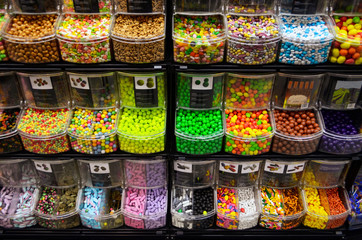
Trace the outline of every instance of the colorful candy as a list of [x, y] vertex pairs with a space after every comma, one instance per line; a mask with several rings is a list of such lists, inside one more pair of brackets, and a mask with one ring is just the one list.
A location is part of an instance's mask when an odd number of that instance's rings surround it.
[[167, 176], [166, 171], [166, 162], [163, 160], [159, 160], [141, 161], [137, 160], [133, 161], [127, 159], [124, 165], [125, 169], [125, 178], [127, 185], [137, 187], [156, 187], [165, 185], [167, 181], [166, 176]]
[[[70, 12], [80, 12], [95, 13], [100, 12], [98, 13], [103, 13], [110, 12], [112, 7], [112, 3], [111, 0], [100, 0], [92, 1], [88, 0], [84, 1], [70, 0], [63, 0], [63, 12], [67, 13]], [[96, 2], [95, 6], [94, 2]]]
[[[4, 46], [4, 42], [2, 38], [0, 36], [0, 62], [3, 61], [7, 61], [9, 60]], [[0, 28], [1, 30], [6, 20], [6, 18], [4, 14], [0, 14]]]
[[227, 6], [227, 10], [228, 12], [241, 13], [247, 13], [249, 14], [254, 13], [258, 14], [267, 13], [267, 12], [272, 10], [272, 4], [260, 4], [253, 2], [250, 4], [246, 3], [246, 1], [238, 0], [228, 0]]
[[362, 208], [362, 187], [359, 182], [355, 182], [355, 185], [352, 186], [352, 190], [350, 191], [349, 195], [351, 206], [351, 214], [349, 217], [349, 222], [350, 226], [358, 225], [361, 224], [362, 220], [361, 218]]
[[0, 109], [0, 153], [8, 153], [12, 152], [21, 151], [23, 148], [19, 137], [17, 133], [16, 134], [17, 120], [20, 112], [20, 108], [14, 108], [12, 109]]

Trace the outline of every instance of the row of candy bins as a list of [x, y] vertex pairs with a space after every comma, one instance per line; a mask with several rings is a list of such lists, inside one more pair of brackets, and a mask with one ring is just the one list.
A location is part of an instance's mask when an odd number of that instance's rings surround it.
[[217, 198], [216, 208], [217, 214], [216, 225], [222, 228], [234, 230], [240, 230], [255, 227], [258, 223], [261, 209], [260, 208], [260, 198], [258, 186], [258, 181], [261, 169], [262, 161], [258, 160], [249, 162], [245, 161], [224, 161], [220, 160], [218, 164], [217, 188], [216, 192]]
[[122, 202], [122, 211], [124, 215], [124, 222], [126, 226], [139, 229], [156, 229], [166, 226], [166, 220], [168, 196], [167, 179], [167, 163], [165, 159], [156, 157], [156, 159], [142, 160], [143, 161], [135, 160], [125, 160], [125, 187]]
[[362, 207], [361, 205], [362, 201], [362, 169], [360, 165], [360, 168], [356, 177], [349, 192], [349, 199], [351, 206], [351, 213], [349, 217], [348, 216], [349, 228], [352, 229], [359, 229], [362, 223], [362, 213], [361, 215]]
[[[6, 5], [4, 0], [0, 1], [0, 31], [1, 31], [3, 27], [9, 16], [7, 13], [6, 9]], [[3, 38], [0, 35], [0, 62], [5, 61], [9, 61], [8, 56], [5, 49]]]
[[165, 150], [167, 109], [167, 81], [165, 72], [152, 72], [148, 73], [119, 73], [119, 87], [123, 109], [121, 109], [118, 122], [117, 132], [120, 148], [123, 151], [136, 154], [148, 154], [162, 152]]
[[203, 229], [212, 227], [214, 223], [215, 213], [215, 188], [216, 160], [199, 161], [193, 161], [181, 159], [173, 160], [172, 190], [171, 191], [171, 205], [172, 225], [178, 228], [187, 229]]

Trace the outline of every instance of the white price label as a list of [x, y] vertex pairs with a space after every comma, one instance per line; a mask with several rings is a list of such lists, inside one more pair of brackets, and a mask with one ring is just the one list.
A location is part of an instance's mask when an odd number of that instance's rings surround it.
[[265, 166], [264, 171], [274, 173], [283, 174], [285, 168], [285, 164], [277, 163], [279, 162], [269, 161], [267, 160], [265, 164]]
[[213, 86], [213, 77], [192, 77], [192, 89], [195, 90], [212, 90]]
[[52, 171], [51, 164], [43, 162], [35, 161], [34, 164], [35, 162], [35, 166], [38, 171], [46, 172], [51, 173]]
[[151, 76], [149, 77], [135, 77], [134, 80], [135, 89], [145, 90], [152, 89], [156, 89], [156, 78], [155, 76]]
[[31, 76], [33, 77], [29, 77], [29, 79], [31, 83], [32, 89], [37, 89], [42, 90], [53, 89], [52, 82], [50, 77], [38, 76]]
[[90, 169], [92, 174], [105, 174], [110, 173], [109, 164], [107, 163], [89, 163]]
[[176, 161], [174, 163], [174, 170], [176, 171], [188, 173], [192, 173], [192, 164], [190, 163], [188, 163]]
[[288, 165], [287, 170], [287, 174], [290, 174], [299, 172], [303, 171], [305, 163], [304, 165], [304, 163], [300, 163], [298, 164], [292, 164]]
[[242, 168], [241, 173], [248, 173], [257, 172], [259, 169], [260, 163], [258, 162], [256, 163], [250, 162], [248, 163], [244, 163], [242, 164]]
[[239, 164], [237, 164], [230, 162], [226, 162], [220, 161], [219, 171], [220, 169], [220, 171], [230, 173], [237, 174], [239, 169]]
[[84, 89], [88, 90], [90, 89], [88, 79], [88, 77], [84, 76], [72, 75], [68, 76], [70, 77], [71, 87], [80, 89]]

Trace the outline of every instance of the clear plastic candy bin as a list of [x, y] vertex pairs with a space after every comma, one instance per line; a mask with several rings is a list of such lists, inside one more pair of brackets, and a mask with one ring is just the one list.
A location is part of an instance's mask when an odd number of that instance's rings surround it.
[[166, 102], [167, 98], [166, 93], [166, 76], [164, 72], [146, 73], [134, 73], [118, 72], [118, 88], [120, 92], [120, 101], [122, 102], [122, 106], [130, 108], [158, 108], [156, 107], [165, 108], [166, 106]]
[[177, 72], [177, 107], [188, 108], [198, 108], [196, 109], [205, 108], [221, 108], [222, 104], [224, 83], [224, 73], [217, 73], [213, 74], [209, 73], [196, 73]]
[[165, 186], [167, 183], [167, 164], [166, 160], [158, 157], [154, 159], [149, 160], [143, 159], [125, 160], [124, 163], [125, 185], [133, 187], [138, 188], [155, 188]]
[[117, 188], [96, 188], [86, 187], [82, 189], [78, 195], [79, 200], [79, 207], [78, 209], [80, 216], [81, 221], [83, 226], [94, 229], [103, 229], [101, 230], [117, 228], [123, 226], [123, 217], [121, 209], [121, 206], [123, 189], [119, 187]]
[[[5, 43], [2, 37], [0, 37], [0, 62], [4, 61], [8, 61], [9, 60], [8, 55], [5, 48]], [[0, 32], [1, 32], [3, 27], [4, 27], [5, 23], [9, 17], [6, 13], [5, 15], [5, 10], [3, 9], [1, 9], [2, 6], [0, 6]]]
[[68, 186], [66, 187], [42, 187], [39, 194], [39, 198], [35, 210], [37, 221], [40, 226], [51, 229], [67, 229], [79, 226], [80, 222], [79, 215], [77, 211], [79, 203], [78, 198], [78, 186]]
[[321, 229], [332, 229], [340, 227], [344, 224], [347, 218], [350, 213], [350, 206], [346, 190], [342, 187], [337, 187], [335, 188], [304, 188], [303, 190], [305, 199], [306, 215], [302, 225], [312, 228]]
[[21, 187], [22, 186], [35, 186], [38, 182], [38, 178], [35, 171], [34, 167], [31, 161], [26, 159], [4, 159], [0, 161], [0, 185], [3, 186]]
[[145, 13], [163, 13], [165, 10], [165, 1], [163, 0], [156, 0], [144, 1], [140, 2], [138, 1], [118, 0], [114, 0], [115, 8], [115, 12], [124, 13], [140, 14]]
[[194, 12], [201, 13], [223, 13], [224, 4], [224, 0], [199, 0], [195, 1], [189, 0], [173, 0], [174, 12], [187, 12], [196, 13]]
[[98, 188], [97, 187], [105, 188], [108, 187], [112, 187], [121, 186], [123, 183], [123, 179], [122, 160], [110, 159], [80, 159], [76, 162], [78, 162], [79, 171], [82, 183], [82, 186]]
[[362, 12], [362, 2], [359, 0], [349, 0], [341, 1], [335, 0], [331, 2], [331, 11], [333, 15], [344, 14], [349, 15], [353, 15], [351, 16], [358, 14], [359, 16]]
[[35, 168], [39, 179], [39, 184], [42, 186], [67, 186], [77, 184], [80, 182], [80, 178], [75, 160], [71, 159], [56, 160], [52, 159], [46, 159], [38, 160], [32, 159]]
[[320, 96], [320, 102], [321, 106], [325, 108], [336, 109], [352, 109], [362, 107], [362, 75], [350, 75], [342, 74], [328, 73], [325, 81], [324, 81]]
[[321, 139], [319, 147], [319, 151], [328, 153], [344, 155], [342, 154], [350, 154], [357, 153], [362, 151], [362, 109], [351, 110], [345, 111], [333, 110], [321, 109], [322, 123], [324, 131], [323, 135]]
[[303, 179], [303, 185], [310, 187], [334, 187], [341, 186], [345, 184], [345, 180], [351, 161], [346, 160], [342, 161], [338, 161], [316, 160], [311, 160], [308, 164]]
[[277, 230], [285, 230], [295, 228], [299, 226], [302, 222], [306, 211], [303, 203], [304, 199], [304, 193], [298, 187], [281, 189], [277, 188], [271, 188], [263, 186], [261, 189], [261, 215], [259, 223], [260, 226], [265, 228]]
[[[111, 14], [63, 14], [57, 25], [56, 32], [61, 54], [63, 60], [67, 62], [87, 64], [100, 63], [111, 61], [111, 47], [110, 38]], [[82, 29], [80, 35], [78, 29]]]
[[220, 186], [235, 188], [254, 186], [258, 183], [260, 175], [262, 160], [246, 161], [236, 161], [220, 160], [218, 163], [218, 173], [217, 184]]
[[261, 209], [260, 208], [260, 196], [259, 189], [252, 187], [233, 188], [223, 187], [219, 185], [217, 189], [217, 214], [216, 225], [219, 227], [232, 230], [239, 230], [252, 228], [258, 225], [259, 218]]
[[112, 5], [112, 0], [81, 0], [83, 1], [75, 0], [60, 0], [62, 3], [62, 12], [65, 13], [111, 13], [113, 8]]
[[276, 7], [276, 1], [274, 0], [267, 0], [269, 1], [261, 0], [256, 0], [258, 1], [252, 0], [226, 0], [226, 9], [225, 9], [228, 13], [243, 14], [270, 14], [275, 13]]
[[23, 150], [23, 146], [19, 136], [18, 134], [18, 130], [17, 129], [20, 118], [22, 114], [22, 110], [18, 107], [13, 107], [15, 108], [0, 108], [0, 122], [2, 126], [1, 125], [0, 132], [0, 154], [4, 153], [4, 154], [8, 153], [17, 152]]
[[296, 0], [298, 1], [292, 0], [281, 0], [278, 6], [279, 8], [279, 12], [281, 13], [298, 14], [309, 15], [322, 14], [326, 14], [328, 10], [329, 5], [329, 1], [320, 0], [310, 1]]
[[42, 72], [34, 73], [22, 73], [18, 72], [17, 75], [22, 88], [24, 99], [26, 102], [27, 106], [38, 108], [68, 108], [70, 105], [70, 94], [69, 89], [68, 82], [63, 72], [41, 73]]
[[206, 161], [196, 161], [184, 160], [180, 159], [174, 161], [173, 166], [174, 171], [173, 174], [173, 185], [188, 188], [186, 187], [194, 188], [198, 188], [213, 185], [215, 181], [216, 167], [216, 161], [212, 160]]
[[19, 0], [10, 0], [9, 3], [12, 12], [17, 13], [58, 13], [60, 9], [59, 2], [59, 0], [48, 1], [48, 0], [27, 1]]
[[34, 214], [34, 210], [37, 202], [39, 191], [36, 187], [24, 187], [20, 188], [8, 187], [2, 187], [0, 191], [1, 196], [0, 201], [2, 207], [2, 211], [0, 213], [0, 226], [4, 228], [23, 228], [30, 227], [36, 224], [36, 219]]

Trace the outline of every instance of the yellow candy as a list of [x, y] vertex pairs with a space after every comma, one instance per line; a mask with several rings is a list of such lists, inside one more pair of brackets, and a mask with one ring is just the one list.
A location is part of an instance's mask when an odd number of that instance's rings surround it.
[[362, 63], [362, 57], [359, 57], [355, 62], [356, 65], [361, 65]]
[[353, 36], [357, 34], [358, 33], [356, 29], [351, 29], [353, 30], [350, 30], [348, 34]]
[[337, 62], [337, 58], [333, 56], [331, 57], [330, 58], [330, 62], [332, 63], [336, 63]]
[[337, 60], [337, 63], [341, 64], [345, 62], [346, 61], [346, 57], [344, 56], [339, 56]]
[[354, 29], [359, 30], [362, 28], [362, 25], [360, 24], [355, 24], [354, 27]]
[[348, 31], [349, 31], [355, 28], [354, 27], [353, 25], [350, 25], [347, 27]]
[[339, 57], [339, 49], [338, 48], [334, 48], [332, 51], [333, 58], [334, 57], [336, 58]]
[[349, 49], [351, 45], [349, 42], [345, 42], [340, 45], [342, 49]]

